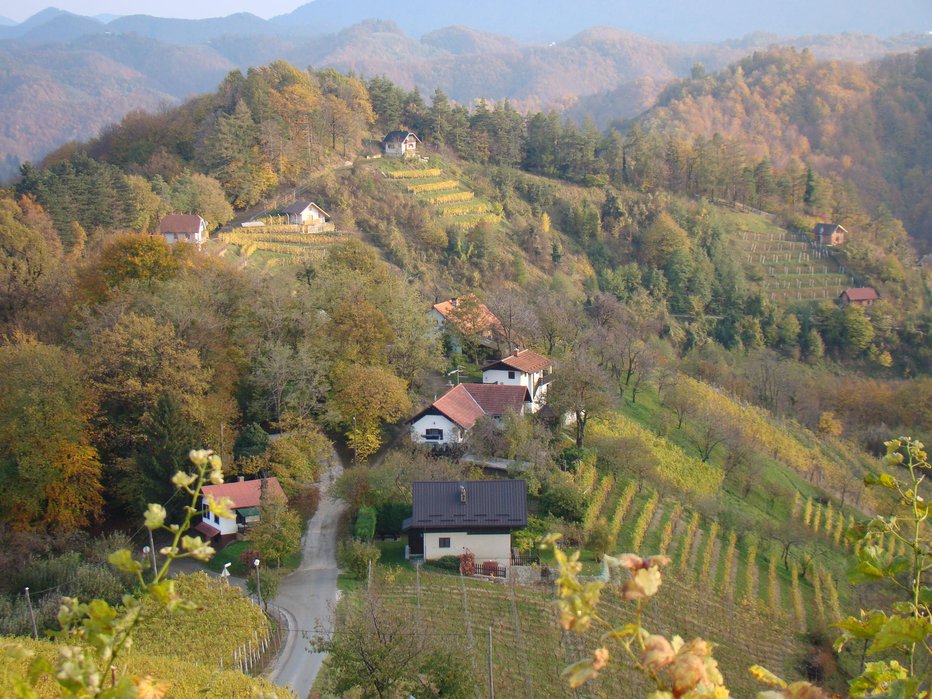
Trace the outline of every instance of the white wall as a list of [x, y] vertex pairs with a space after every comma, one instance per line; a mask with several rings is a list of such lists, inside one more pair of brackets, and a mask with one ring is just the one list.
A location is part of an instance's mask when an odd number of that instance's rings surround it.
[[[222, 535], [238, 534], [238, 527], [235, 519], [224, 518], [220, 517], [220, 518], [215, 515], [211, 522], [215, 526], [219, 527], [221, 536]], [[215, 520], [219, 519], [219, 523]]]
[[[483, 383], [490, 384], [515, 385], [521, 385], [526, 387], [530, 387], [530, 375], [524, 372], [517, 370], [494, 370], [490, 369], [483, 372]], [[508, 378], [509, 371], [513, 371], [515, 378]]]
[[[460, 427], [447, 418], [441, 415], [426, 415], [411, 424], [411, 434], [412, 440], [419, 443], [434, 444], [448, 444], [457, 443], [462, 440], [462, 433]], [[428, 428], [443, 429], [443, 440], [426, 440], [424, 436]]]
[[[424, 532], [424, 560], [436, 559], [448, 555], [459, 556], [468, 550], [474, 554], [476, 563], [481, 563], [485, 561], [496, 561], [505, 565], [510, 565], [511, 551], [511, 534], [470, 534], [466, 532]], [[439, 541], [440, 537], [450, 537], [450, 548], [439, 548]]]

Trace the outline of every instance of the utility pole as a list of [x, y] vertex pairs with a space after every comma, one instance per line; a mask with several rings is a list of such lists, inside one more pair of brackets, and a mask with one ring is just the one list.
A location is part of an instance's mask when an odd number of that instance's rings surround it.
[[157, 575], [157, 564], [156, 557], [153, 534], [151, 528], [148, 532], [149, 540], [150, 543], [149, 548], [151, 555], [151, 562], [153, 574], [155, 578]]
[[25, 596], [29, 610], [30, 614], [34, 638], [36, 640], [38, 640], [38, 637], [36, 621], [34, 611], [29, 593], [29, 587], [25, 587]]
[[263, 605], [263, 602], [261, 590], [261, 582], [259, 570], [260, 563], [260, 559], [256, 558], [254, 561], [254, 565], [256, 573], [257, 591], [260, 606]]

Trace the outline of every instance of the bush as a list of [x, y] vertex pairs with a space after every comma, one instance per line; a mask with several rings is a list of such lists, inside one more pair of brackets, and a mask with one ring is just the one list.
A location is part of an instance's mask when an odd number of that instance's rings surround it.
[[432, 560], [426, 563], [430, 566], [446, 572], [450, 572], [455, 573], [460, 571], [460, 557], [451, 555], [449, 556], [444, 556], [438, 559]]
[[370, 562], [376, 563], [381, 555], [381, 550], [375, 545], [370, 542], [351, 540], [340, 544], [337, 556], [340, 567], [347, 573], [353, 577], [361, 580], [367, 577]]
[[362, 506], [358, 511], [354, 531], [354, 536], [361, 541], [371, 541], [374, 537], [376, 525], [376, 511], [371, 506]]
[[559, 483], [555, 484], [550, 483], [545, 488], [540, 500], [541, 507], [543, 511], [567, 522], [578, 523], [582, 521], [586, 513], [586, 504], [583, 495], [572, 485]]
[[259, 551], [255, 549], [246, 549], [239, 555], [239, 563], [247, 571], [253, 568], [255, 559], [260, 557]]
[[[459, 556], [459, 571], [461, 575], [468, 576], [473, 575], [475, 568], [475, 556], [471, 551], [467, 551]], [[483, 567], [483, 573], [486, 574], [486, 569]], [[493, 563], [496, 567], [497, 570], [497, 565]]]

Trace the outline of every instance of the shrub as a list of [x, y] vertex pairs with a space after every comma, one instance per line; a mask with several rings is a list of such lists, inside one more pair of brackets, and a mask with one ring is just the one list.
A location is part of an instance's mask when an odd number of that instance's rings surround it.
[[364, 506], [359, 509], [357, 514], [354, 531], [354, 536], [359, 540], [368, 542], [372, 540], [374, 536], [376, 527], [376, 513], [375, 509], [369, 506]]
[[573, 485], [561, 483], [548, 483], [541, 497], [540, 503], [543, 511], [567, 522], [578, 523], [583, 521], [586, 511], [586, 504], [582, 493], [577, 490]]
[[426, 565], [443, 571], [452, 573], [459, 572], [460, 568], [460, 556], [447, 555], [437, 559], [426, 562]]
[[[470, 576], [474, 574], [475, 556], [471, 551], [467, 551], [459, 556], [459, 571], [461, 575]], [[484, 574], [485, 570], [483, 570]]]
[[594, 554], [596, 561], [601, 561], [604, 555], [609, 552], [613, 542], [610, 535], [610, 531], [608, 525], [604, 520], [600, 520], [592, 529], [587, 540], [587, 548]]
[[246, 549], [239, 555], [239, 563], [247, 571], [253, 568], [255, 560], [260, 557], [259, 551], [255, 549]]
[[355, 540], [342, 542], [338, 548], [337, 558], [341, 568], [354, 578], [362, 580], [367, 577], [370, 562], [375, 564], [381, 556], [381, 551], [374, 543]]

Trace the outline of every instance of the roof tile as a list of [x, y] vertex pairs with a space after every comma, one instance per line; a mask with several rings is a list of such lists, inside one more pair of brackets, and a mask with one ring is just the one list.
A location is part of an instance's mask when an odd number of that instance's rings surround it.
[[266, 479], [257, 479], [245, 481], [236, 481], [219, 485], [209, 485], [202, 488], [203, 495], [212, 495], [215, 499], [228, 496], [233, 502], [233, 509], [239, 509], [251, 507], [258, 507], [260, 503], [262, 483], [265, 482], [270, 492], [282, 498], [287, 499], [277, 478], [273, 476]]

